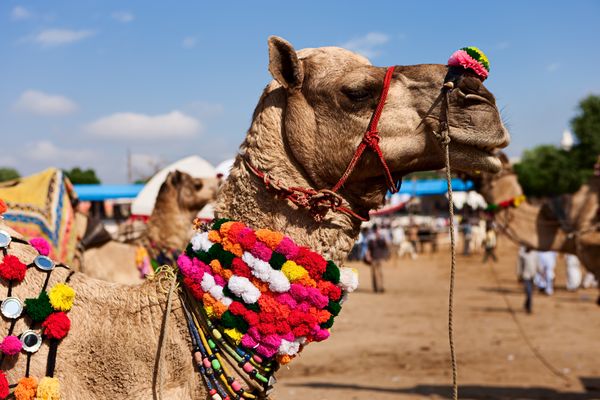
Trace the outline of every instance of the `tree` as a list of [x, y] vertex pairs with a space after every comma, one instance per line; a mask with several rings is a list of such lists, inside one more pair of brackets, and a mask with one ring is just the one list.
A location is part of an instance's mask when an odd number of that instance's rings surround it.
[[573, 156], [580, 168], [591, 170], [600, 152], [600, 96], [591, 95], [579, 102], [578, 113], [571, 121], [571, 125], [574, 135], [578, 138], [578, 143], [573, 150]]
[[2, 182], [20, 178], [20, 174], [19, 173], [16, 169], [8, 167], [3, 167], [1, 168], [0, 169], [0, 182]]
[[591, 170], [583, 170], [578, 167], [577, 162], [574, 158], [572, 152], [568, 152], [551, 145], [541, 145], [530, 150], [526, 150], [520, 162], [514, 166], [520, 182], [526, 195], [531, 196], [553, 196], [565, 193], [572, 193], [579, 189], [580, 185], [591, 175]]
[[96, 175], [95, 171], [93, 169], [89, 169], [83, 170], [78, 167], [72, 168], [74, 169], [64, 171], [65, 174], [73, 184], [100, 184], [100, 181]]

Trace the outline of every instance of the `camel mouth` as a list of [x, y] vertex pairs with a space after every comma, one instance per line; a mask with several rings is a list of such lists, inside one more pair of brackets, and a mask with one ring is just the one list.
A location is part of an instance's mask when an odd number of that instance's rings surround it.
[[487, 145], [469, 144], [454, 141], [450, 142], [451, 150], [451, 160], [450, 158], [451, 167], [456, 171], [471, 174], [476, 171], [479, 172], [498, 173], [502, 168], [502, 163], [498, 153], [498, 147], [492, 147]]

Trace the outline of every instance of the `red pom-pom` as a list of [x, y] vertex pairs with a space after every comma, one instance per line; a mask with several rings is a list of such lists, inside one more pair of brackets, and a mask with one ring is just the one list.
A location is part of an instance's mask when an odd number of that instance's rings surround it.
[[240, 258], [235, 258], [233, 259], [231, 269], [234, 275], [242, 277], [251, 278], [252, 274], [250, 269], [244, 261]]
[[202, 289], [200, 284], [199, 284], [190, 277], [184, 277], [183, 279], [185, 287], [186, 287], [191, 291], [193, 296], [198, 300], [202, 300], [205, 292]]
[[341, 297], [342, 292], [340, 287], [328, 281], [322, 281], [318, 283], [318, 288], [322, 294], [329, 297], [329, 299], [330, 299], [334, 301], [338, 301]]
[[0, 371], [0, 399], [4, 399], [8, 397], [10, 392], [9, 389], [9, 384], [5, 374], [3, 371]]
[[21, 262], [16, 256], [12, 255], [6, 255], [0, 265], [0, 277], [6, 280], [11, 280], [15, 281], [20, 282], [24, 279], [27, 269], [26, 265]]
[[321, 256], [305, 247], [300, 247], [297, 255], [294, 261], [299, 265], [305, 268], [313, 279], [320, 279], [325, 271], [327, 266], [327, 261]]
[[63, 312], [54, 312], [43, 322], [42, 326], [44, 329], [44, 335], [52, 339], [61, 339], [65, 337], [69, 332], [71, 323], [67, 315]]
[[8, 208], [5, 202], [1, 199], [0, 200], [0, 215], [1, 215], [6, 212]]

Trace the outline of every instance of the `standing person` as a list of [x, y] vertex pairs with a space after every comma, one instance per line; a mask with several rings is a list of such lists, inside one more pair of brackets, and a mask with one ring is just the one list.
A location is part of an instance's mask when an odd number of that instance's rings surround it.
[[376, 293], [380, 293], [384, 291], [383, 284], [383, 279], [382, 262], [388, 258], [389, 258], [389, 244], [387, 236], [377, 225], [373, 225], [373, 229], [368, 238], [367, 244], [371, 262], [371, 270], [373, 290]]
[[520, 274], [519, 278], [523, 282], [525, 294], [525, 301], [524, 305], [525, 311], [530, 315], [532, 311], [532, 298], [534, 285], [533, 280], [537, 271], [537, 267], [538, 257], [535, 251], [526, 246], [523, 250], [519, 252], [519, 257], [518, 270]]
[[568, 291], [575, 291], [581, 286], [583, 277], [580, 262], [577, 256], [572, 254], [567, 254], [565, 258], [566, 264], [566, 287]]
[[555, 276], [555, 269], [557, 256], [556, 252], [552, 251], [546, 251], [542, 252], [539, 252], [539, 263], [541, 268], [544, 290], [547, 295], [552, 295], [554, 291], [553, 285]]
[[486, 232], [484, 242], [484, 247], [485, 251], [482, 263], [486, 263], [490, 257], [491, 257], [494, 262], [498, 262], [495, 252], [496, 245], [497, 243], [495, 230], [491, 224], [487, 224], [486, 228]]
[[468, 218], [463, 218], [462, 224], [463, 242], [464, 245], [463, 250], [463, 255], [470, 255], [471, 249], [472, 232], [473, 234], [471, 223]]
[[411, 220], [411, 222], [408, 229], [408, 239], [416, 254], [417, 252], [418, 254], [417, 244], [419, 239], [418, 235], [419, 229], [415, 222]]

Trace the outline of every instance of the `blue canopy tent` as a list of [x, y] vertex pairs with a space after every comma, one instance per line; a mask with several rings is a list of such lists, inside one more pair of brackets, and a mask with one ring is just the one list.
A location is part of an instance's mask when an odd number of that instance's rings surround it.
[[94, 184], [79, 184], [73, 186], [78, 196], [81, 201], [101, 201], [111, 199], [131, 199], [135, 198], [145, 185], [143, 184], [111, 185]]
[[[424, 180], [403, 180], [399, 193], [415, 196], [441, 195], [447, 193], [448, 189], [447, 182], [445, 179], [428, 179]], [[453, 191], [459, 192], [472, 190], [474, 185], [472, 181], [465, 181], [455, 178], [451, 180]]]

